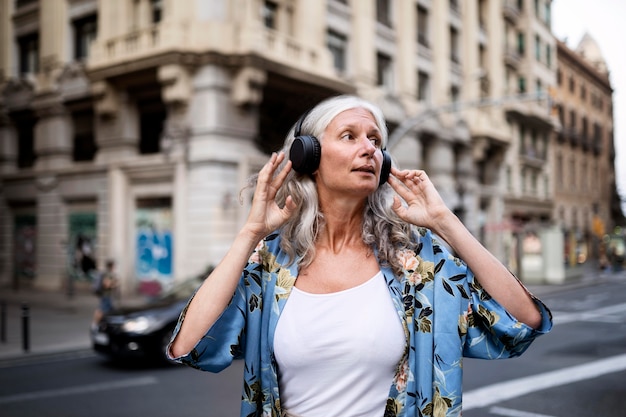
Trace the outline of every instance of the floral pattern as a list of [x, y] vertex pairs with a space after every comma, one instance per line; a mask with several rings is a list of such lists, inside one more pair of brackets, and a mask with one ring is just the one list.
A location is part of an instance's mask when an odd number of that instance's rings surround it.
[[[521, 355], [536, 337], [549, 331], [552, 325], [552, 315], [542, 302], [534, 299], [544, 318], [540, 329], [535, 330], [518, 321], [484, 291], [465, 264], [446, 250], [427, 229], [420, 229], [420, 235], [416, 236], [417, 250], [401, 250], [398, 255], [403, 267], [403, 276], [394, 276], [390, 268], [381, 267], [391, 296], [403, 325], [407, 342], [405, 351], [390, 387], [384, 417], [415, 416], [448, 417], [461, 415], [462, 356], [490, 359], [507, 358]], [[257, 247], [244, 271], [239, 285], [229, 305], [220, 318], [188, 355], [176, 360], [195, 368], [217, 373], [231, 364], [234, 359], [244, 358], [244, 383], [240, 416], [278, 417], [282, 415], [276, 362], [273, 353], [273, 337], [278, 319], [298, 275], [297, 262], [289, 264], [287, 255], [280, 250], [280, 235], [274, 234], [269, 236]], [[177, 334], [186, 312], [186, 308], [181, 315], [173, 337]]]

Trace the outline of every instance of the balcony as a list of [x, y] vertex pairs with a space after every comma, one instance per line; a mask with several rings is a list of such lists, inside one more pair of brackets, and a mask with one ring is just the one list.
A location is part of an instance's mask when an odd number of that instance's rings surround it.
[[504, 61], [507, 66], [513, 70], [518, 70], [522, 60], [522, 58], [518, 52], [514, 48], [506, 47], [504, 54]]
[[515, 0], [503, 0], [503, 15], [505, 19], [513, 25], [517, 23], [520, 17], [521, 13], [518, 8]]

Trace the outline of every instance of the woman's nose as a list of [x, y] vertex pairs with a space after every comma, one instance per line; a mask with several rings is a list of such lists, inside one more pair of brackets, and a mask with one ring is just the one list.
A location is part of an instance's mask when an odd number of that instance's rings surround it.
[[363, 142], [364, 153], [368, 154], [369, 155], [373, 155], [377, 148], [374, 143], [370, 140], [370, 138], [365, 135], [365, 136], [361, 138], [362, 144]]

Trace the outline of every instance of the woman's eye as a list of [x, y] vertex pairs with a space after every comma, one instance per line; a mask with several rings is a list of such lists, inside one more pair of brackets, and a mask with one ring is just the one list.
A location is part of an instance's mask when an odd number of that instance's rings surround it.
[[345, 133], [340, 137], [343, 139], [349, 140], [353, 138], [353, 135], [350, 133]]
[[377, 137], [371, 137], [370, 140], [373, 145], [377, 147], [380, 147], [381, 143], [381, 139]]

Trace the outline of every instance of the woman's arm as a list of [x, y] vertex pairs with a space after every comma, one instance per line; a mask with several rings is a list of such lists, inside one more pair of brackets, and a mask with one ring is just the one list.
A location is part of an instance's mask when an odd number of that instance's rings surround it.
[[542, 322], [542, 317], [533, 299], [525, 288], [496, 257], [487, 250], [469, 231], [452, 211], [445, 204], [425, 172], [420, 170], [402, 171], [392, 168], [389, 182], [392, 187], [407, 204], [403, 205], [399, 198], [395, 197], [393, 208], [400, 218], [415, 225], [429, 228], [446, 242], [460, 258], [464, 260], [482, 287], [497, 301], [520, 321], [533, 328], [539, 328]]
[[283, 208], [279, 208], [275, 201], [276, 193], [284, 181], [291, 168], [291, 163], [287, 162], [283, 169], [274, 177], [276, 170], [285, 157], [284, 153], [273, 155], [260, 172], [258, 178], [251, 209], [246, 223], [236, 237], [230, 249], [222, 260], [200, 287], [189, 304], [187, 311], [179, 332], [170, 347], [170, 352], [173, 357], [179, 357], [188, 354], [215, 322], [230, 302], [242, 273], [252, 252], [263, 237], [275, 230], [289, 218], [295, 210], [295, 206], [289, 196]]

